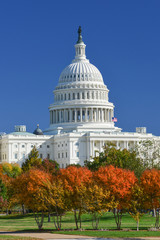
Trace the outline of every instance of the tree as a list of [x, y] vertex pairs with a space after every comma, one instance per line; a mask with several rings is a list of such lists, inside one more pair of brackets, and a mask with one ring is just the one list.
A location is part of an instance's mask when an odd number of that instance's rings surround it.
[[92, 226], [94, 229], [98, 229], [98, 226], [101, 215], [110, 208], [110, 205], [105, 203], [107, 202], [105, 201], [109, 196], [110, 192], [109, 194], [108, 190], [105, 190], [101, 187], [93, 180], [91, 184], [87, 187], [86, 191], [85, 198], [86, 211], [90, 213], [91, 213], [92, 217]]
[[28, 156], [28, 157], [22, 165], [22, 170], [25, 172], [29, 170], [34, 167], [38, 167], [37, 168], [41, 166], [42, 162], [42, 160], [43, 159], [39, 158], [39, 154], [38, 151], [35, 146], [34, 146], [32, 150]]
[[140, 219], [144, 214], [144, 208], [145, 196], [143, 190], [143, 189], [138, 182], [132, 187], [131, 193], [131, 197], [129, 201], [129, 213], [132, 217], [137, 223], [137, 231], [139, 231], [139, 223]]
[[21, 204], [25, 204], [26, 207], [34, 212], [35, 219], [39, 229], [42, 229], [44, 217], [44, 213], [49, 210], [48, 209], [48, 202], [47, 200], [48, 196], [46, 193], [46, 188], [47, 184], [51, 181], [51, 174], [49, 174], [45, 172], [38, 169], [30, 169], [30, 170], [17, 177], [16, 179], [12, 179], [11, 186], [13, 190], [13, 194], [12, 198], [14, 202], [16, 198]]
[[151, 140], [147, 140], [141, 141], [137, 144], [136, 148], [137, 156], [141, 158], [143, 162], [144, 168], [145, 169], [151, 168], [149, 169], [156, 168], [160, 169], [160, 141], [158, 141], [153, 139]]
[[2, 163], [2, 169], [3, 169], [2, 171], [3, 175], [7, 175], [9, 177], [15, 178], [21, 174], [22, 172], [22, 170], [20, 166], [18, 165], [20, 164], [12, 163]]
[[60, 178], [63, 182], [65, 193], [66, 204], [69, 210], [73, 209], [74, 211], [74, 216], [76, 225], [76, 229], [81, 228], [81, 216], [82, 214], [85, 210], [85, 206], [84, 206], [86, 191], [87, 185], [91, 183], [91, 179], [92, 175], [91, 171], [86, 168], [82, 167], [76, 168], [78, 167], [72, 166], [69, 167], [65, 169], [60, 169], [60, 174], [59, 176]]
[[52, 213], [54, 221], [55, 228], [59, 230], [60, 228], [61, 230], [61, 223], [62, 217], [65, 212], [66, 208], [67, 210], [65, 199], [65, 192], [62, 180], [56, 176], [52, 176], [51, 181], [48, 181], [45, 183], [46, 187], [45, 185], [46, 193], [45, 191], [46, 200], [48, 207], [49, 214], [50, 213]]
[[121, 224], [122, 215], [124, 211], [128, 208], [128, 199], [130, 198], [131, 190], [133, 186], [137, 180], [133, 172], [123, 169], [115, 167], [111, 165], [110, 166], [102, 167], [98, 169], [99, 170], [94, 173], [95, 182], [96, 181], [98, 185], [102, 187], [105, 192], [107, 189], [110, 194], [109, 195], [106, 199], [106, 204], [110, 204], [110, 208], [113, 212], [117, 227], [118, 230], [120, 230]]
[[159, 226], [159, 217], [160, 199], [160, 170], [155, 169], [151, 169], [149, 170], [145, 170], [142, 175], [141, 178], [141, 186], [143, 189], [144, 194], [145, 198], [145, 202], [144, 207], [147, 209], [155, 209], [156, 215], [156, 219], [155, 226], [158, 230]]
[[116, 149], [114, 144], [110, 143], [109, 143], [104, 146], [104, 151], [99, 153], [98, 156], [94, 157], [93, 160], [94, 161], [85, 161], [85, 166], [86, 166], [91, 170], [97, 170], [102, 166], [107, 166], [112, 165], [119, 168], [127, 169], [133, 171], [137, 177], [140, 177], [142, 172], [144, 171], [143, 163], [141, 159], [137, 157], [137, 155], [136, 151], [129, 151], [126, 149]]
[[39, 168], [39, 169], [47, 172], [53, 174], [51, 175], [56, 175], [58, 173], [59, 169], [59, 165], [56, 161], [49, 159], [45, 159], [42, 161], [42, 164]]

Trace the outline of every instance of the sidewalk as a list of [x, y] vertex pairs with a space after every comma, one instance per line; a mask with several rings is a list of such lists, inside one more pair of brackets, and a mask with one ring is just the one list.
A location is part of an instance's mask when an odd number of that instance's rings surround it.
[[86, 239], [94, 239], [96, 238], [85, 236], [69, 235], [58, 234], [46, 233], [35, 233], [25, 232], [27, 233], [23, 232], [0, 232], [0, 235], [8, 235], [12, 236], [27, 237], [39, 238], [40, 239], [48, 240], [55, 239], [53, 240], [60, 239], [80, 239], [78, 240], [83, 239], [83, 240]]

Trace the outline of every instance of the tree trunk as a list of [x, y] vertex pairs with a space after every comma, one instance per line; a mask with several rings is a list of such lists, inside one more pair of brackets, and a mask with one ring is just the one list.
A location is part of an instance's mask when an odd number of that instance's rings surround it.
[[114, 207], [113, 214], [114, 212], [114, 217], [116, 222], [117, 228], [117, 230], [120, 230], [121, 226], [122, 212], [123, 211], [118, 210], [115, 208]]
[[42, 212], [40, 215], [36, 213], [34, 213], [35, 220], [40, 231], [42, 229], [44, 220], [44, 215]]
[[159, 229], [159, 209], [157, 209], [156, 212], [156, 217], [155, 228], [158, 229]]
[[139, 218], [137, 221], [137, 231], [139, 231]]
[[51, 220], [50, 217], [51, 217], [50, 213], [48, 213], [48, 222], [52, 221]]

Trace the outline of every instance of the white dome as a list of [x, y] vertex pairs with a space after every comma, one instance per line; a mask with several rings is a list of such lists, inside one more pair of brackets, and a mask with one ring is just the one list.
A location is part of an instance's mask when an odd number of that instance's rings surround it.
[[89, 63], [90, 62], [86, 60], [82, 60], [80, 61], [74, 62], [66, 67], [62, 72], [59, 79], [59, 83], [75, 82], [84, 81], [95, 82], [99, 82], [103, 83], [103, 79], [101, 74], [100, 72], [93, 64]]

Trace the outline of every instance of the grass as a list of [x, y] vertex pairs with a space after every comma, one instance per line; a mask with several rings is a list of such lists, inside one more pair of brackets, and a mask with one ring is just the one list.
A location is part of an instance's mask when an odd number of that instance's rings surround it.
[[22, 237], [13, 236], [5, 235], [0, 235], [0, 239], [11, 240], [12, 239], [16, 240], [14, 239], [19, 240], [39, 240], [36, 238]]
[[[149, 228], [154, 227], [155, 222], [155, 218], [148, 214], [145, 214], [142, 218], [140, 222], [140, 230], [138, 233], [136, 230], [136, 223], [132, 217], [128, 214], [124, 214], [122, 221], [121, 231], [117, 231], [115, 221], [112, 213], [109, 212], [104, 214], [101, 218], [99, 225], [100, 231], [92, 230], [92, 220], [90, 214], [82, 214], [82, 229], [86, 229], [83, 231], [78, 231], [74, 230], [75, 228], [74, 217], [71, 211], [62, 217], [62, 231], [56, 231], [54, 227], [53, 220], [52, 218], [50, 224], [46, 215], [43, 228], [46, 232], [58, 233], [62, 234], [81, 235], [97, 237], [143, 237], [147, 236], [149, 237], [160, 236], [160, 231], [148, 231]], [[34, 218], [33, 214], [28, 214], [26, 215], [16, 215], [0, 216], [0, 231], [21, 231], [38, 232], [38, 228]], [[7, 238], [11, 240], [11, 237]], [[1, 236], [0, 234], [0, 239], [2, 239]], [[20, 238], [22, 239], [26, 239], [26, 238]], [[15, 238], [16, 239], [21, 239], [19, 238]], [[104, 229], [103, 231], [100, 229]]]

